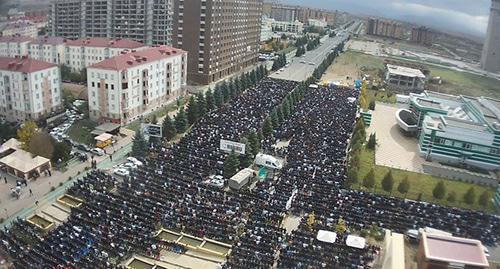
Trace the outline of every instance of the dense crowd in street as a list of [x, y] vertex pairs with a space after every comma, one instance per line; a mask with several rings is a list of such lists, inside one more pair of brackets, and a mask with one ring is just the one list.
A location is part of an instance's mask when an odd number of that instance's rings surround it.
[[[2, 246], [13, 259], [17, 268], [116, 268], [115, 260], [123, 261], [135, 253], [158, 258], [160, 250], [173, 248], [153, 235], [162, 227], [231, 244], [234, 248], [222, 268], [269, 268], [275, 265], [279, 268], [369, 268], [380, 250], [376, 247], [368, 245], [362, 249], [348, 247], [344, 241], [347, 235], [373, 225], [402, 232], [409, 228], [432, 227], [449, 231], [457, 235], [479, 239], [488, 244], [496, 243], [500, 238], [500, 220], [492, 215], [385, 197], [342, 188], [346, 177], [345, 164], [356, 115], [358, 91], [351, 89], [308, 89], [290, 116], [274, 132], [274, 140], [291, 140], [285, 152], [287, 163], [275, 180], [260, 181], [254, 189], [245, 191], [226, 191], [202, 184], [200, 179], [212, 174], [221, 174], [226, 153], [219, 150], [219, 139], [239, 141], [242, 136], [261, 127], [264, 120], [289, 92], [297, 88], [297, 83], [265, 78], [257, 87], [249, 89], [219, 109], [210, 112], [194, 126], [190, 133], [170, 147], [154, 147], [149, 157], [143, 159], [144, 165], [132, 172], [130, 176], [120, 181], [102, 171], [94, 171], [69, 189], [69, 194], [84, 200], [82, 207], [73, 209], [68, 220], [45, 236], [23, 220], [16, 221], [9, 230], [0, 232]], [[345, 220], [347, 231], [339, 234], [336, 243], [326, 243], [315, 239], [319, 229], [335, 231], [340, 218]], [[281, 225], [286, 214], [300, 216], [315, 215], [314, 223], [307, 223], [308, 218], [303, 217], [299, 227], [289, 234]], [[270, 143], [263, 143], [266, 151], [271, 151]]]

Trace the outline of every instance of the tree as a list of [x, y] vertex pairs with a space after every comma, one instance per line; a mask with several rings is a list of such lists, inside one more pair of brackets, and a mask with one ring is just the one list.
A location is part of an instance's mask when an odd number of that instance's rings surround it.
[[474, 187], [470, 187], [466, 193], [465, 194], [463, 198], [464, 202], [469, 205], [475, 204], [474, 203], [476, 199], [476, 195]]
[[30, 120], [28, 120], [23, 123], [21, 127], [17, 130], [17, 135], [18, 139], [21, 143], [21, 145], [24, 150], [28, 150], [29, 148], [30, 141], [32, 137], [37, 131], [38, 127], [34, 121]]
[[484, 207], [486, 207], [490, 201], [490, 195], [486, 189], [485, 191], [483, 191], [481, 195], [480, 195], [478, 200], [478, 204]]
[[387, 192], [392, 193], [393, 188], [394, 184], [394, 181], [391, 170], [389, 170], [387, 174], [384, 177], [381, 183], [382, 184], [382, 188]]
[[51, 160], [56, 163], [59, 159], [60, 160], [63, 162], [65, 162], [69, 160], [70, 158], [71, 146], [64, 142], [58, 142], [54, 143], [54, 149]]
[[346, 232], [347, 230], [347, 226], [343, 218], [341, 217], [340, 216], [336, 225], [336, 227], [335, 229], [338, 234], [342, 234]]
[[250, 149], [251, 147], [249, 143], [246, 143], [246, 147], [245, 154], [241, 156], [240, 157], [240, 162], [242, 167], [248, 167], [253, 164], [254, 160], [254, 155]]
[[367, 188], [368, 189], [373, 188], [375, 185], [375, 178], [374, 169], [372, 168], [365, 176], [363, 180], [363, 186]]
[[406, 176], [399, 184], [397, 189], [399, 193], [404, 194], [406, 198], [406, 196], [409, 190], [410, 186], [409, 180]]
[[167, 114], [162, 124], [162, 129], [163, 127], [162, 133], [164, 138], [168, 141], [170, 141], [175, 138], [176, 134], [177, 134], [177, 130], [173, 121], [169, 115]]
[[229, 101], [230, 99], [230, 95], [228, 86], [226, 81], [223, 81], [220, 87], [220, 88], [222, 95], [223, 99], [223, 103], [225, 103]]
[[51, 159], [54, 151], [53, 140], [51, 136], [45, 132], [37, 132], [32, 135], [32, 136], [29, 142], [29, 144], [28, 151], [33, 154], [37, 156], [41, 156], [46, 158]]
[[16, 137], [17, 129], [12, 125], [8, 123], [0, 123], [0, 142], [3, 142], [12, 138], [14, 138]]
[[207, 111], [210, 111], [214, 109], [215, 107], [215, 103], [213, 94], [211, 89], [209, 88], [205, 94], [206, 106]]
[[187, 112], [187, 118], [190, 125], [194, 124], [198, 119], [198, 105], [194, 96], [191, 96], [188, 103]]
[[249, 148], [246, 149], [246, 151], [250, 151], [253, 155], [257, 155], [257, 153], [259, 153], [261, 145], [257, 134], [256, 132], [250, 132], [248, 136], [248, 144]]
[[[160, 143], [160, 138], [155, 136], [149, 136], [148, 139], [149, 144], [151, 144], [156, 145]], [[152, 118], [150, 122], [152, 124], [158, 124], [158, 120], [156, 114], [153, 114]]]
[[373, 134], [370, 134], [369, 139], [366, 146], [369, 149], [374, 150], [376, 146], [377, 142], [376, 141], [376, 137], [375, 133], [371, 133]]
[[214, 96], [214, 103], [216, 107], [221, 107], [224, 102], [224, 98], [222, 94], [221, 90], [219, 86], [216, 86], [215, 90], [214, 91], [213, 98]]
[[457, 196], [456, 198], [456, 193], [453, 191], [449, 193], [447, 199], [447, 200], [449, 203], [453, 203], [456, 202]]
[[269, 117], [267, 117], [263, 124], [262, 131], [263, 136], [267, 138], [272, 136], [273, 132], [273, 128], [272, 123]]
[[233, 150], [226, 158], [223, 167], [223, 173], [224, 177], [229, 179], [230, 178], [237, 173], [239, 168], [240, 164], [238, 157], [234, 152]]
[[61, 78], [63, 80], [69, 80], [70, 78], [71, 73], [71, 69], [68, 65], [64, 64], [61, 64], [60, 68]]
[[436, 199], [440, 200], [444, 198], [446, 193], [446, 187], [443, 181], [439, 181], [436, 185], [434, 189], [433, 190], [433, 197]]
[[358, 183], [358, 173], [356, 168], [355, 167], [351, 167], [348, 171], [347, 178], [347, 182], [345, 182], [349, 185], [347, 186], [351, 186]]
[[181, 108], [175, 117], [175, 126], [177, 130], [178, 133], [183, 133], [187, 130], [188, 126], [188, 120], [183, 108]]
[[132, 149], [131, 154], [132, 156], [137, 157], [144, 156], [148, 149], [148, 146], [146, 141], [143, 135], [140, 130], [136, 130], [135, 134], [132, 141]]
[[198, 118], [200, 119], [206, 114], [207, 110], [207, 104], [204, 96], [202, 93], [198, 93], [197, 95], [196, 93], [196, 97], [198, 108]]

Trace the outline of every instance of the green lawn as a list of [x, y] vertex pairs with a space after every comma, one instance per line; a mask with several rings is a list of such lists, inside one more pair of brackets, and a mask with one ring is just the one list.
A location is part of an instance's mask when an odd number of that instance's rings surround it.
[[69, 128], [68, 132], [68, 136], [73, 140], [79, 143], [82, 143], [88, 145], [95, 145], [94, 136], [89, 132], [93, 131], [97, 124], [89, 119], [85, 119], [80, 121], [79, 121], [74, 124]]
[[[406, 198], [416, 200], [421, 192], [422, 194], [422, 201], [425, 201], [448, 206], [493, 212], [493, 205], [491, 202], [486, 209], [477, 204], [477, 199], [483, 191], [487, 190], [490, 194], [490, 197], [493, 197], [495, 189], [472, 184], [444, 179], [428, 175], [380, 166], [375, 165], [375, 152], [371, 150], [362, 149], [360, 157], [360, 166], [358, 172], [358, 183], [353, 186], [353, 188], [367, 190], [361, 186], [362, 180], [372, 167], [374, 168], [376, 181], [376, 185], [374, 190], [369, 190], [379, 194], [390, 195], [382, 189], [381, 184], [382, 178], [390, 169], [394, 178], [394, 190], [391, 195], [400, 198], [405, 197], [397, 191], [397, 186], [402, 179], [407, 176], [410, 183], [410, 188]], [[435, 186], [441, 179], [445, 182], [447, 192], [444, 200], [435, 200], [431, 194]], [[476, 193], [476, 203], [472, 206], [462, 202], [464, 193], [473, 185]], [[454, 191], [457, 195], [457, 202], [451, 203], [446, 201], [449, 192]]]

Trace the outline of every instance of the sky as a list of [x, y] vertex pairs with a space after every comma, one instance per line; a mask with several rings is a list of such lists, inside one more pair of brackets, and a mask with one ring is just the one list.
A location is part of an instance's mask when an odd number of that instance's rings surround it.
[[449, 30], [458, 33], [463, 33], [480, 37], [484, 37], [487, 27], [489, 15], [490, 0], [306, 0], [282, 0], [279, 2], [290, 4], [305, 5], [313, 7], [329, 9], [335, 9], [357, 14], [381, 16], [415, 23], [431, 27], [442, 30]]

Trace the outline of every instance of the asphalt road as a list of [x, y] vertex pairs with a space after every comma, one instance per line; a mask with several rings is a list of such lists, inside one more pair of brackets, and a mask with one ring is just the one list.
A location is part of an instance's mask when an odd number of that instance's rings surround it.
[[[271, 74], [270, 77], [280, 79], [290, 80], [299, 82], [307, 79], [328, 55], [332, 49], [349, 38], [350, 32], [351, 34], [360, 22], [356, 22], [346, 30], [347, 32], [336, 30], [337, 36], [331, 38], [327, 36], [323, 39], [320, 45], [315, 49], [311, 51], [307, 51], [302, 57], [292, 57], [289, 67], [285, 67], [283, 71]], [[305, 63], [301, 63], [302, 60]]]

